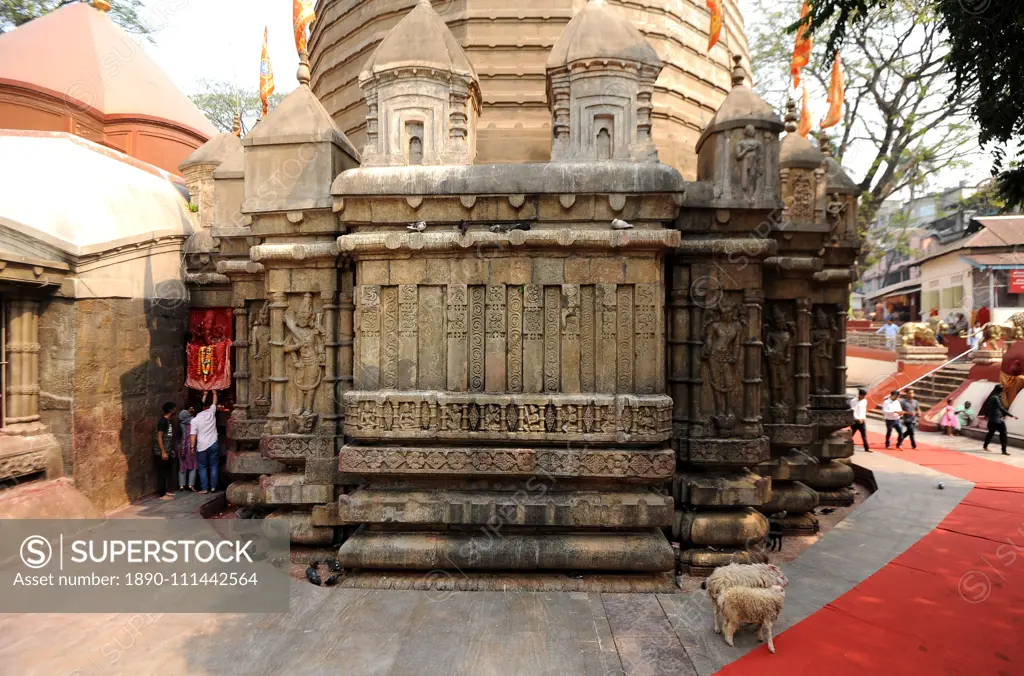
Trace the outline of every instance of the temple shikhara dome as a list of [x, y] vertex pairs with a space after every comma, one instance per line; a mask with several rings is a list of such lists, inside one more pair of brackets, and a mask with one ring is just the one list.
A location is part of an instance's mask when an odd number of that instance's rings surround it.
[[[551, 117], [546, 89], [546, 64], [569, 21], [588, 4], [580, 0], [529, 0], [511, 5], [475, 0], [438, 0], [431, 3], [473, 65], [480, 82], [481, 111], [477, 127], [475, 164], [541, 162], [551, 159]], [[725, 19], [721, 42], [707, 55], [709, 16], [703, 0], [680, 0], [664, 6], [632, 4], [609, 0], [603, 10], [590, 10], [587, 14], [611, 11], [628, 21], [642, 35], [664, 66], [653, 88], [653, 140], [661, 161], [676, 168], [689, 180], [697, 176], [695, 146], [703, 130], [730, 90], [731, 54], [738, 54], [749, 64], [743, 21], [734, 0], [722, 2]], [[358, 83], [377, 46], [416, 4], [416, 0], [350, 2], [339, 0], [320, 0], [310, 46], [313, 90], [357, 149], [366, 143], [368, 109]], [[580, 33], [588, 40], [616, 38], [586, 29]], [[614, 49], [614, 44], [604, 43], [601, 50]]]
[[183, 159], [217, 133], [216, 128], [145, 52], [136, 41], [115, 24], [104, 11], [77, 1], [0, 36], [0, 128], [68, 132], [110, 147], [175, 174]]

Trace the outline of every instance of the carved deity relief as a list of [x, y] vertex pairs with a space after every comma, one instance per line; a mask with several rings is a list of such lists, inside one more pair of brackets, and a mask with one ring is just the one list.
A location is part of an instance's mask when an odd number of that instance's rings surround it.
[[813, 392], [817, 394], [830, 394], [834, 365], [834, 350], [837, 328], [835, 322], [826, 312], [824, 308], [818, 307], [815, 312], [811, 335], [811, 371]]
[[743, 131], [744, 136], [737, 142], [735, 154], [739, 170], [739, 183], [744, 197], [751, 198], [755, 197], [758, 181], [763, 172], [763, 147], [761, 141], [755, 137], [756, 131], [752, 125], [747, 125]]
[[738, 388], [741, 378], [741, 361], [742, 333], [745, 323], [739, 303], [725, 300], [706, 311], [702, 330], [702, 377], [703, 381], [702, 404], [709, 420], [713, 420], [720, 430], [729, 430], [734, 427], [737, 419], [736, 408], [740, 398]]
[[312, 294], [306, 293], [298, 310], [292, 315], [290, 311], [285, 314], [285, 323], [289, 332], [284, 345], [284, 354], [292, 356], [292, 374], [291, 379], [301, 395], [301, 404], [294, 414], [304, 419], [302, 427], [312, 427], [312, 424], [306, 425], [304, 421], [312, 419], [315, 393], [322, 380], [326, 359], [325, 331], [322, 326], [321, 315], [313, 311]]
[[813, 221], [814, 217], [814, 209], [815, 191], [810, 176], [802, 173], [797, 173], [794, 177], [793, 182], [792, 201], [789, 209], [790, 213], [790, 220], [805, 221]]
[[769, 319], [764, 328], [763, 348], [769, 393], [768, 401], [771, 409], [774, 423], [782, 423], [787, 421], [793, 392], [791, 368], [795, 333], [795, 323], [788, 316], [782, 305], [775, 304], [771, 306]]
[[264, 302], [253, 318], [250, 325], [250, 342], [253, 367], [254, 397], [254, 402], [270, 404], [270, 383], [271, 369], [270, 346], [269, 304]]

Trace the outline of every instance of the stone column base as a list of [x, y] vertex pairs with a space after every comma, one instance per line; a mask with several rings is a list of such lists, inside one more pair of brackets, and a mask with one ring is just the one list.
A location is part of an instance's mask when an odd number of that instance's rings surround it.
[[63, 465], [60, 444], [52, 434], [38, 433], [44, 426], [33, 427], [36, 433], [29, 434], [28, 426], [15, 425], [11, 428], [23, 428], [19, 430], [7, 428], [0, 434], [0, 480], [17, 478], [44, 472], [46, 479], [54, 479], [63, 475]]

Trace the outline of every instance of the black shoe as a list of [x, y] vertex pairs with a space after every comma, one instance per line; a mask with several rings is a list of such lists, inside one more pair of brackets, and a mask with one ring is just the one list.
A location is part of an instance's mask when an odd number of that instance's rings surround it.
[[988, 449], [987, 445], [985, 446], [983, 446], [982, 450], [986, 452], [988, 451]]
[[1011, 455], [1006, 451], [1002, 451], [1002, 454], [1005, 455]]
[[868, 448], [865, 448], [864, 451], [868, 453], [872, 453], [873, 451]]

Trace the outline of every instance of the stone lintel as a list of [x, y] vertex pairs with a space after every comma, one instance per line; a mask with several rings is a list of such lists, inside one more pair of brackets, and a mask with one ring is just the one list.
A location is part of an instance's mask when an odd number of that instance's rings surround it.
[[342, 566], [349, 568], [442, 570], [447, 569], [470, 570], [610, 570], [654, 573], [673, 570], [675, 556], [672, 548], [659, 528], [641, 532], [575, 533], [504, 533], [499, 537], [481, 531], [432, 533], [371, 531], [363, 529], [351, 536], [339, 550], [338, 559]]
[[452, 393], [440, 391], [384, 391], [350, 391], [345, 394], [345, 434], [354, 439], [370, 440], [391, 439], [418, 440], [426, 436], [442, 441], [478, 441], [616, 443], [658, 444], [671, 439], [671, 398], [666, 395], [548, 394], [497, 395]]
[[260, 275], [264, 273], [264, 266], [261, 264], [248, 259], [235, 259], [231, 260], [222, 260], [217, 262], [216, 268], [218, 273], [228, 276], [256, 275]]
[[302, 462], [309, 458], [332, 458], [335, 454], [335, 437], [329, 436], [290, 434], [281, 435], [265, 435], [260, 438], [260, 452], [266, 459], [275, 460], [288, 464], [294, 464]]
[[742, 236], [736, 237], [718, 237], [698, 238], [690, 236], [680, 241], [674, 250], [677, 256], [717, 256], [764, 258], [771, 256], [776, 252], [777, 246], [776, 242], [770, 238]]
[[673, 516], [673, 499], [649, 489], [557, 492], [537, 491], [389, 490], [364, 488], [344, 496], [316, 513], [316, 525], [399, 524], [427, 525], [431, 524], [489, 526], [496, 528], [504, 526], [552, 526], [576, 528], [643, 528], [669, 526]]
[[250, 251], [251, 260], [257, 262], [261, 261], [276, 262], [297, 262], [336, 258], [338, 254], [338, 246], [333, 242], [312, 242], [308, 243], [282, 244], [265, 244], [253, 246]]
[[534, 476], [585, 478], [606, 478], [660, 483], [671, 477], [675, 468], [674, 451], [669, 448], [653, 450], [618, 450], [542, 448], [432, 447], [383, 447], [344, 445], [339, 456], [339, 472], [359, 476], [390, 475], [423, 475], [527, 477]]
[[858, 277], [855, 268], [828, 268], [814, 274], [813, 280], [819, 282], [837, 284], [849, 284], [857, 281]]
[[782, 255], [784, 256], [772, 256], [765, 259], [764, 266], [791, 272], [816, 272], [822, 270], [823, 262], [820, 257], [810, 256]]
[[678, 247], [680, 242], [680, 233], [674, 230], [654, 229], [615, 230], [607, 229], [551, 229], [513, 230], [507, 233], [495, 233], [484, 231], [470, 231], [463, 235], [452, 230], [437, 232], [402, 232], [398, 231], [348, 234], [337, 238], [337, 252], [355, 255], [366, 255], [407, 251], [438, 252], [474, 252], [480, 247], [569, 248], [573, 250], [590, 249], [635, 249], [646, 250]]

